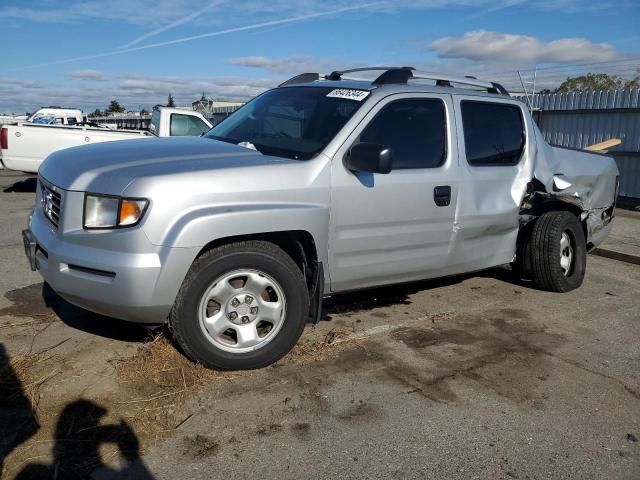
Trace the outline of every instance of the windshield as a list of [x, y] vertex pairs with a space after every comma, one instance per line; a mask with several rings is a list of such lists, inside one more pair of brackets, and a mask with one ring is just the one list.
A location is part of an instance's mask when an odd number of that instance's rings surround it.
[[42, 124], [48, 124], [52, 122], [55, 118], [56, 117], [52, 116], [41, 115], [33, 119], [31, 123]]
[[264, 154], [303, 160], [310, 159], [322, 151], [359, 107], [368, 95], [368, 91], [319, 87], [294, 87], [275, 89], [267, 92], [254, 99], [208, 132], [206, 137], [227, 142], [252, 146]]

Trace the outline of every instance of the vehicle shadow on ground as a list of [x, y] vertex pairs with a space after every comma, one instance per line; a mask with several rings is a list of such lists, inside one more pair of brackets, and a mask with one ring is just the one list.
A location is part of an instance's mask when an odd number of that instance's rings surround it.
[[[93, 401], [82, 399], [70, 403], [62, 410], [57, 420], [54, 434], [53, 459], [51, 464], [31, 463], [24, 466], [14, 480], [39, 480], [73, 478], [134, 479], [148, 480], [153, 478], [140, 456], [139, 442], [132, 428], [122, 420], [116, 424], [101, 424], [101, 419], [108, 413], [106, 409]], [[122, 460], [122, 469], [105, 465], [99, 449], [104, 444], [115, 445]]]
[[[512, 271], [506, 268], [499, 267], [483, 271], [469, 274], [398, 284], [358, 291], [339, 294], [323, 301], [323, 312], [321, 321], [332, 321], [332, 315], [341, 314], [352, 314], [371, 309], [396, 305], [406, 305], [411, 303], [410, 296], [419, 292], [454, 285], [475, 277], [491, 278], [526, 288], [532, 288], [532, 284], [516, 278]], [[120, 320], [90, 312], [69, 303], [52, 290], [46, 283], [42, 285], [42, 296], [47, 307], [52, 309], [65, 324], [79, 330], [96, 335], [121, 341], [142, 342], [152, 337], [154, 333], [161, 331], [162, 324], [148, 326]]]
[[61, 297], [46, 284], [42, 284], [42, 297], [47, 307], [53, 310], [60, 320], [70, 327], [95, 335], [116, 340], [128, 342], [142, 342], [149, 339], [153, 332], [153, 328], [148, 328], [139, 324], [124, 321], [94, 313], [73, 305]]
[[36, 189], [37, 181], [37, 177], [33, 176], [35, 177], [30, 177], [23, 180], [18, 181], [4, 189], [3, 192], [8, 193], [13, 193], [11, 192], [20, 193], [35, 193]]
[[398, 284], [358, 291], [339, 294], [323, 301], [323, 315], [321, 321], [332, 321], [332, 315], [339, 314], [351, 314], [375, 308], [397, 305], [407, 305], [411, 303], [410, 296], [416, 293], [457, 284], [474, 277], [491, 278], [527, 288], [531, 288], [532, 284], [518, 279], [510, 269], [499, 267], [484, 271], [434, 279]]

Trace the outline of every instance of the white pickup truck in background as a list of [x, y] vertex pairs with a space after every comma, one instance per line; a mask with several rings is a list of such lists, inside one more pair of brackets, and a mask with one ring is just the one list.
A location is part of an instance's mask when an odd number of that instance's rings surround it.
[[27, 122], [13, 125], [3, 125], [0, 130], [0, 161], [6, 169], [21, 171], [28, 173], [36, 173], [43, 160], [53, 152], [67, 148], [88, 144], [110, 141], [133, 139], [144, 137], [187, 136], [198, 136], [208, 131], [212, 125], [200, 113], [183, 109], [159, 107], [153, 110], [150, 131], [130, 130], [117, 130], [88, 126], [54, 125], [45, 125]]
[[83, 122], [86, 119], [81, 110], [57, 107], [45, 107], [38, 110], [27, 118], [26, 122], [39, 124], [54, 125], [72, 125]]
[[70, 125], [78, 124], [84, 122], [86, 118], [82, 111], [78, 109], [55, 107], [43, 107], [39, 109], [32, 114], [28, 115], [0, 115], [0, 125], [5, 125], [9, 124], [13, 125], [26, 122], [39, 124]]

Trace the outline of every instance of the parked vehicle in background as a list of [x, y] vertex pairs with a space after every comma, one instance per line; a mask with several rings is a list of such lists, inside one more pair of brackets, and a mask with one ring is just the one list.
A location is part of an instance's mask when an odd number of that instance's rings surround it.
[[[153, 111], [154, 121], [150, 132], [134, 130], [121, 130], [82, 125], [74, 126], [28, 123], [2, 126], [0, 130], [0, 160], [6, 169], [35, 173], [44, 159], [52, 153], [67, 148], [87, 144], [151, 137], [201, 135], [211, 128], [210, 122], [199, 113], [180, 109], [160, 107]], [[47, 120], [51, 115], [39, 115], [35, 120]]]
[[56, 107], [43, 107], [38, 110], [28, 117], [26, 121], [31, 123], [51, 125], [73, 125], [86, 120], [81, 110]]
[[86, 119], [81, 110], [56, 107], [44, 107], [39, 109], [31, 115], [13, 116], [0, 116], [0, 125], [13, 125], [26, 122], [30, 123], [41, 124], [73, 125], [81, 123]]
[[511, 263], [518, 276], [532, 279], [537, 288], [562, 293], [580, 287], [586, 271], [586, 252], [602, 242], [611, 229], [619, 174], [614, 161], [603, 155], [552, 147], [544, 141], [525, 104], [511, 98], [501, 85], [469, 78], [416, 73], [412, 68], [386, 68], [374, 82], [345, 79], [346, 75], [362, 70], [300, 75], [252, 100], [202, 137], [122, 142], [70, 149], [52, 154], [40, 168], [35, 207], [24, 235], [25, 249], [31, 265], [63, 297], [81, 307], [110, 316], [143, 323], [167, 323], [187, 356], [212, 368], [260, 368], [277, 361], [295, 345], [308, 320], [318, 321], [323, 297], [350, 290], [465, 273]]

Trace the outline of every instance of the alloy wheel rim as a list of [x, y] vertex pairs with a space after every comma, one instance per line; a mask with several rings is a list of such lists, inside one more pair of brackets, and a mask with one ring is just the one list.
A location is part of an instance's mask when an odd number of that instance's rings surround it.
[[567, 231], [562, 233], [560, 240], [560, 266], [562, 270], [564, 276], [569, 276], [571, 273], [573, 265], [573, 248], [570, 235]]
[[208, 341], [218, 348], [231, 353], [245, 353], [261, 349], [275, 338], [283, 325], [286, 312], [286, 300], [282, 287], [274, 278], [259, 270], [241, 269], [224, 274], [209, 285], [201, 298], [198, 309], [200, 326]]

